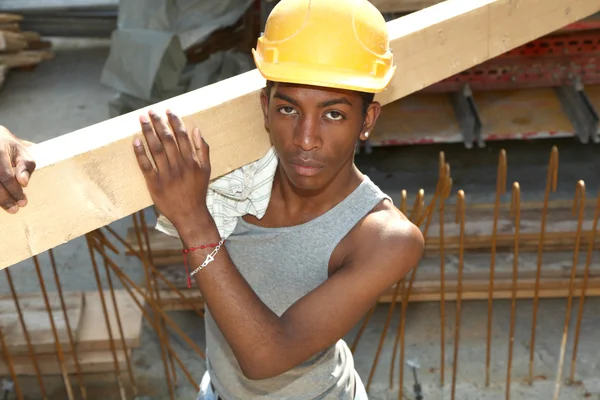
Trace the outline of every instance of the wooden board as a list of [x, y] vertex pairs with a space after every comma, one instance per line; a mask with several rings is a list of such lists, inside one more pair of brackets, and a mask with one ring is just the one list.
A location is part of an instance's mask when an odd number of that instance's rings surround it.
[[23, 35], [19, 33], [0, 31], [0, 52], [10, 52], [22, 50], [27, 48], [27, 40]]
[[[33, 293], [18, 295], [19, 303], [34, 351], [39, 352], [55, 352], [55, 341], [42, 293]], [[11, 354], [27, 353], [28, 349], [26, 340], [20, 323], [18, 314], [12, 296], [4, 295], [0, 299], [0, 325]], [[82, 317], [85, 312], [84, 296], [82, 292], [70, 292], [64, 294], [66, 310], [74, 341], [80, 337]], [[60, 343], [63, 348], [68, 348], [69, 342], [66, 323], [58, 294], [51, 291], [48, 295], [53, 317]]]
[[[31, 150], [39, 168], [26, 190], [30, 204], [15, 215], [0, 213], [0, 225], [5, 233], [0, 241], [0, 268], [7, 267], [149, 206], [151, 201], [131, 147], [132, 138], [140, 133], [138, 116], [146, 108], [37, 144]], [[396, 100], [600, 10], [600, 2], [596, 0], [555, 0], [550, 4], [544, 0], [523, 0], [516, 2], [509, 0], [449, 0], [388, 22], [390, 43], [396, 60], [397, 72], [388, 89], [375, 97], [385, 105]], [[257, 92], [264, 86], [264, 79], [254, 70], [151, 106], [162, 113], [168, 106], [184, 117], [186, 124], [199, 126], [211, 147], [212, 177], [218, 177], [257, 159], [269, 149], [270, 143], [263, 124]], [[58, 181], [63, 182], [60, 192], [54, 189]]]
[[[96, 351], [94, 352], [82, 352], [77, 354], [79, 365], [82, 373], [87, 374], [93, 373], [114, 372], [114, 360], [112, 352], [108, 351]], [[62, 372], [56, 355], [52, 354], [37, 355], [38, 364], [42, 375], [60, 375]], [[13, 357], [13, 365], [17, 375], [24, 376], [33, 376], [36, 374], [33, 363], [30, 357], [26, 356]], [[72, 353], [65, 353], [64, 356], [66, 370], [70, 374], [75, 374], [77, 371]], [[117, 359], [119, 370], [123, 371], [127, 368], [125, 354], [121, 351], [117, 351]], [[8, 376], [8, 367], [4, 359], [0, 359], [0, 376]], [[128, 349], [129, 356], [132, 350]]]
[[[85, 352], [105, 350], [110, 350], [110, 343], [99, 293], [96, 291], [85, 292], [86, 310], [82, 318], [79, 334], [79, 340], [77, 346], [77, 351]], [[141, 333], [143, 316], [141, 311], [124, 288], [123, 290], [115, 290], [120, 317], [124, 333], [127, 348], [135, 348], [141, 345], [140, 339]], [[108, 311], [111, 329], [117, 348], [122, 348], [118, 328], [117, 321], [112, 302], [109, 290], [105, 290], [104, 295]], [[138, 295], [138, 299], [144, 305], [143, 299]]]
[[0, 24], [7, 23], [12, 23], [19, 22], [23, 20], [23, 18], [21, 15], [4, 13], [0, 13]]
[[[563, 298], [568, 296], [572, 262], [572, 252], [562, 252], [543, 258], [541, 274], [540, 298]], [[467, 254], [465, 258], [463, 269], [463, 286], [462, 299], [467, 300], [482, 300], [488, 298], [489, 288], [490, 254]], [[440, 266], [439, 257], [426, 257], [419, 263], [410, 302], [439, 301], [441, 296], [440, 291]], [[509, 299], [512, 295], [512, 253], [498, 253], [496, 260], [493, 299]], [[533, 298], [537, 265], [537, 254], [520, 254], [518, 268], [517, 297], [522, 299]], [[160, 270], [164, 275], [182, 290], [187, 299], [191, 299], [195, 305], [203, 307], [202, 296], [197, 289], [187, 289], [183, 266], [170, 266]], [[445, 299], [451, 301], [457, 298], [458, 256], [445, 256]], [[162, 285], [161, 299], [164, 310], [175, 310], [192, 309], [191, 305], [182, 300], [177, 294]], [[600, 296], [600, 269], [597, 263], [591, 265], [586, 296]], [[583, 252], [577, 269], [575, 284], [575, 297], [580, 295], [584, 276], [585, 254]], [[378, 301], [381, 303], [391, 302], [394, 289], [394, 285], [386, 291]], [[598, 259], [600, 252], [595, 252], [593, 260]]]
[[26, 67], [34, 66], [46, 60], [53, 59], [54, 55], [51, 51], [47, 50], [25, 50], [17, 53], [9, 54], [0, 54], [0, 63], [8, 67], [9, 68]]
[[491, 91], [487, 92], [475, 92], [473, 97], [479, 111], [482, 122], [482, 135], [485, 140], [497, 140], [547, 136], [545, 137], [571, 136], [575, 135], [575, 130], [567, 116], [564, 112], [553, 88], [542, 88], [538, 89]]
[[462, 135], [449, 98], [447, 94], [437, 93], [415, 93], [384, 106], [380, 117], [373, 133], [369, 140], [373, 146], [401, 145], [414, 144], [425, 144], [441, 142], [462, 142]]

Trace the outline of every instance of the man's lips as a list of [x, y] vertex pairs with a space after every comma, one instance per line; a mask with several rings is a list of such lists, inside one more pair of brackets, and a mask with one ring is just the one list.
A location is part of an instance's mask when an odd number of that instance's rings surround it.
[[319, 163], [312, 160], [295, 159], [290, 161], [291, 166], [297, 174], [303, 176], [313, 176], [319, 173], [323, 166]]

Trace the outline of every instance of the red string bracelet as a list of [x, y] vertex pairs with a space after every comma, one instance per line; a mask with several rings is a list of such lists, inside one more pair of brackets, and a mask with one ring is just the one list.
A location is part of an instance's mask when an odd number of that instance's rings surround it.
[[192, 252], [198, 250], [217, 247], [220, 243], [213, 243], [209, 244], [196, 247], [192, 247], [187, 249], [183, 249], [182, 251], [184, 259], [184, 263], [186, 270], [186, 274], [188, 286], [188, 288], [191, 288], [191, 278], [188, 269], [186, 254], [189, 252]]

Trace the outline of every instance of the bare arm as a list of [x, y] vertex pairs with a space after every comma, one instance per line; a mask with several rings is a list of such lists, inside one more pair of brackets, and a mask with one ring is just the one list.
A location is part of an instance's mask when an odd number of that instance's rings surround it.
[[[419, 262], [422, 255], [423, 243], [421, 232], [408, 221], [385, 222], [383, 217], [368, 218], [361, 228], [361, 245], [349, 257], [347, 263], [322, 285], [296, 302], [279, 318], [266, 307], [254, 293], [239, 273], [223, 248], [214, 261], [196, 275], [196, 281], [210, 310], [213, 317], [226, 338], [246, 376], [253, 379], [263, 379], [278, 375], [292, 368], [334, 343], [348, 332], [375, 303], [380, 296]], [[187, 247], [218, 240], [217, 229], [209, 224], [189, 224], [189, 234], [184, 232], [183, 241]], [[204, 260], [206, 254], [196, 254], [190, 257], [191, 265], [200, 265]], [[182, 227], [182, 233], [188, 228]]]
[[[233, 351], [244, 374], [251, 379], [263, 379], [283, 373], [343, 337], [375, 302], [381, 294], [417, 264], [422, 255], [423, 243], [421, 232], [399, 213], [392, 215], [390, 209], [368, 215], [358, 229], [361, 246], [350, 246], [342, 268], [318, 288], [295, 303], [280, 317], [271, 311], [254, 292], [239, 272], [223, 247], [207, 267], [194, 276], [212, 315]], [[174, 225], [186, 248], [220, 242], [219, 232], [206, 206], [206, 196], [210, 174], [209, 148], [196, 129], [190, 139], [181, 121], [174, 115], [169, 116], [169, 125], [157, 115], [150, 112], [150, 119], [141, 116], [142, 130], [157, 169], [152, 164], [141, 141], [134, 141], [135, 152], [155, 205]], [[188, 253], [187, 258], [192, 270], [203, 262], [212, 249]]]

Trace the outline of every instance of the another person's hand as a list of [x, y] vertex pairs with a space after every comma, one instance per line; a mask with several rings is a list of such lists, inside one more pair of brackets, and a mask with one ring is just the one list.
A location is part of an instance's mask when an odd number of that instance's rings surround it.
[[156, 168], [152, 164], [148, 156], [143, 142], [138, 138], [134, 140], [134, 148], [138, 162], [146, 181], [151, 197], [159, 211], [168, 219], [179, 232], [199, 223], [208, 222], [210, 217], [206, 204], [206, 200], [211, 171], [208, 145], [201, 136], [199, 130], [195, 128], [190, 136], [181, 118], [168, 111], [166, 121], [151, 110], [148, 114], [149, 118], [145, 115], [140, 116], [140, 121], [143, 133]]
[[12, 214], [16, 213], [20, 207], [24, 207], [27, 203], [27, 198], [23, 190], [28, 184], [30, 178], [36, 168], [36, 164], [27, 149], [28, 142], [23, 141], [14, 136], [9, 130], [0, 125], [0, 207], [6, 211]]

